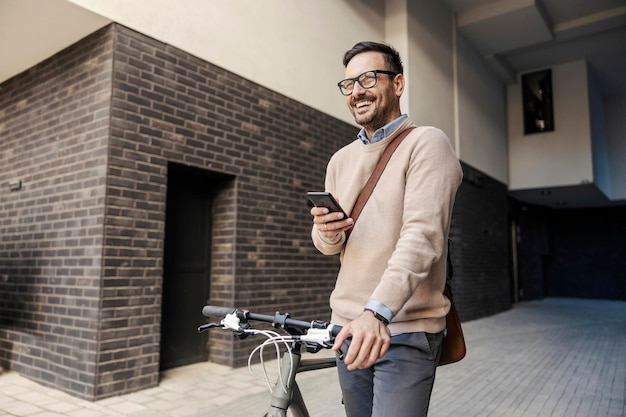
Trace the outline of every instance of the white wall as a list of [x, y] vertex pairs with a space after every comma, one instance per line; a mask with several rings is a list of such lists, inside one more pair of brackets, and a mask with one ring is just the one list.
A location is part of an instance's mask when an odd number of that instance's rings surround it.
[[585, 61], [576, 61], [552, 67], [552, 78], [555, 131], [524, 136], [521, 86], [519, 82], [508, 87], [507, 92], [507, 99], [509, 174], [509, 189], [513, 190], [554, 186], [578, 185], [584, 182], [593, 182], [593, 178], [589, 110], [589, 98], [587, 88], [587, 66]]
[[413, 0], [408, 3], [409, 18], [408, 31], [409, 47], [408, 56], [403, 57], [408, 63], [409, 72], [406, 74], [410, 81], [409, 100], [410, 116], [416, 124], [436, 126], [441, 129], [454, 141], [455, 133], [453, 87], [452, 16], [448, 9], [439, 2], [434, 2], [430, 0]]
[[408, 32], [409, 19], [407, 13], [407, 0], [387, 0], [385, 3], [385, 36], [384, 41], [394, 46], [401, 56], [403, 63], [404, 73], [407, 77], [405, 79], [405, 92], [402, 96], [400, 102], [401, 111], [410, 115], [413, 113], [410, 104], [409, 98], [412, 85], [411, 77], [407, 76], [411, 73], [411, 63], [407, 58], [410, 53], [410, 49]]
[[[344, 52], [357, 42], [363, 40], [386, 41], [397, 47], [403, 57], [408, 80], [407, 89], [402, 101], [402, 108], [418, 124], [438, 126], [447, 133], [463, 160], [501, 181], [506, 182], [506, 156], [500, 134], [504, 120], [499, 111], [498, 89], [500, 84], [481, 60], [461, 41], [455, 58], [454, 17], [442, 0], [317, 0], [313, 2], [276, 0], [131, 0], [0, 0], [0, 5], [21, 5], [9, 18], [17, 23], [11, 31], [12, 35], [26, 24], [45, 17], [41, 23], [27, 28], [33, 43], [9, 42], [0, 44], [13, 49], [9, 56], [22, 46], [45, 44], [44, 38], [59, 41], [65, 29], [75, 29], [72, 35], [37, 58], [44, 59], [112, 20], [173, 46], [346, 122], [354, 123], [336, 84], [345, 75], [341, 60]], [[51, 5], [53, 10], [39, 13]]]
[[507, 126], [506, 121], [506, 86], [497, 79], [485, 62], [460, 34], [457, 38], [458, 74], [458, 125], [459, 145], [458, 154], [463, 161], [502, 182], [508, 184]]
[[454, 17], [442, 3], [429, 0], [413, 0], [408, 3], [409, 19], [408, 31], [409, 47], [404, 60], [408, 62], [409, 96], [409, 114], [416, 123], [435, 126], [445, 131], [451, 140], [461, 160], [504, 183], [508, 181], [508, 174], [505, 107], [506, 99], [504, 85], [485, 63], [483, 58], [454, 30]]
[[354, 122], [336, 85], [344, 77], [344, 69], [341, 62], [343, 53], [360, 40], [384, 40], [384, 0], [326, 0], [304, 1], [266, 0], [131, 0], [68, 0], [137, 31], [174, 46], [241, 76], [350, 123]]
[[65, 0], [0, 0], [0, 83], [34, 66], [64, 49], [82, 38], [111, 23], [111, 21]]

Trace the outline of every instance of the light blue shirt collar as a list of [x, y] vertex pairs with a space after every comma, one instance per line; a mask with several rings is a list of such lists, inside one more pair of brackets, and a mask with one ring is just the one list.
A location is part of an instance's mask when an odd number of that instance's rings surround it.
[[380, 141], [386, 138], [390, 134], [399, 128], [401, 124], [407, 120], [408, 116], [407, 114], [402, 114], [401, 116], [382, 127], [375, 131], [373, 137], [369, 139], [364, 128], [361, 128], [357, 136], [364, 144], [372, 144]]

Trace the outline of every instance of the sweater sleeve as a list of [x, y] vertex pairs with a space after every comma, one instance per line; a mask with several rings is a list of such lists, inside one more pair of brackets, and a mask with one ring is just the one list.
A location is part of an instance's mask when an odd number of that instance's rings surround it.
[[342, 250], [344, 245], [345, 239], [345, 233], [342, 233], [333, 239], [328, 239], [321, 235], [317, 229], [316, 225], [313, 225], [311, 235], [314, 245], [320, 252], [326, 255], [332, 255], [339, 254]]

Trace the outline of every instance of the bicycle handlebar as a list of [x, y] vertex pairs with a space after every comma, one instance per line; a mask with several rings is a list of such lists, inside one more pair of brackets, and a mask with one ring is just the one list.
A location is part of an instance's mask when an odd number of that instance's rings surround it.
[[205, 305], [202, 310], [202, 314], [206, 317], [219, 317], [223, 318], [230, 314], [242, 315], [246, 319], [270, 323], [276, 327], [284, 328], [287, 327], [296, 328], [301, 330], [316, 329], [325, 329], [331, 326], [330, 335], [335, 338], [343, 328], [341, 326], [331, 325], [325, 322], [317, 321], [313, 321], [309, 322], [305, 321], [292, 319], [286, 314], [277, 313], [273, 315], [269, 315], [254, 313], [244, 310], [218, 306]]
[[230, 314], [236, 311], [237, 309], [224, 307], [207, 305], [202, 308], [202, 314], [206, 317], [224, 317], [228, 314]]

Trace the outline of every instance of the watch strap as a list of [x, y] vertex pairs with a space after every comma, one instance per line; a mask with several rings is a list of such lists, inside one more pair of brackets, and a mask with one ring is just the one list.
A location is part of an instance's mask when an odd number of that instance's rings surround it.
[[390, 321], [381, 314], [374, 310], [369, 308], [365, 308], [364, 311], [369, 311], [373, 313], [375, 318], [382, 322], [383, 324], [388, 325]]

